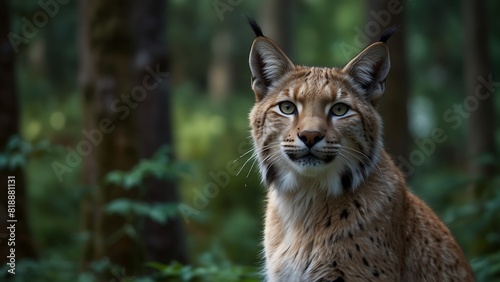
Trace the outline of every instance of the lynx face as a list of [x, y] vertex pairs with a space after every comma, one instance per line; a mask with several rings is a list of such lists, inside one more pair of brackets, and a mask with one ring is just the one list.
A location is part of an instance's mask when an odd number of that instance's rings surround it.
[[343, 68], [324, 68], [295, 66], [272, 40], [265, 37], [256, 30], [258, 36], [254, 41], [250, 55], [250, 66], [252, 73], [252, 88], [256, 96], [256, 103], [250, 115], [252, 134], [263, 180], [267, 186], [271, 186], [284, 191], [291, 191], [313, 183], [335, 195], [354, 190], [376, 166], [382, 145], [381, 138], [382, 122], [374, 107], [385, 89], [385, 80], [390, 67], [388, 50], [384, 42], [377, 42], [367, 48]]

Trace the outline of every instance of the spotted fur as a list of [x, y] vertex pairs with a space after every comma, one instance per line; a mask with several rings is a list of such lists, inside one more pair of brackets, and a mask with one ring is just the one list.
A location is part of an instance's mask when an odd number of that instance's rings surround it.
[[389, 52], [385, 42], [392, 32], [383, 34], [382, 40], [369, 46], [342, 68], [307, 67], [294, 65], [273, 41], [265, 36], [255, 22], [251, 22], [257, 36], [253, 43], [249, 59], [256, 102], [250, 114], [253, 141], [263, 182], [268, 189], [264, 237], [265, 276], [268, 281], [473, 281], [472, 272], [459, 246], [448, 229], [425, 203], [409, 192], [403, 176], [383, 148], [382, 139], [382, 122], [376, 106], [385, 89], [385, 80], [390, 68]]

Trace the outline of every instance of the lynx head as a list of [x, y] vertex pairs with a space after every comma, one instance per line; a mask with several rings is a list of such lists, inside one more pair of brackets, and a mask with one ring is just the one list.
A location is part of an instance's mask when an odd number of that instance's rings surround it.
[[385, 32], [379, 41], [369, 46], [342, 68], [328, 68], [296, 66], [272, 40], [264, 36], [260, 28], [254, 20], [249, 20], [256, 36], [250, 52], [249, 61], [252, 77], [251, 84], [256, 98], [256, 102], [251, 112], [250, 117], [254, 147], [259, 163], [261, 175], [265, 185], [283, 192], [301, 189], [324, 189], [334, 196], [356, 189], [372, 171], [376, 166], [382, 147], [382, 121], [375, 107], [385, 88], [385, 81], [390, 68], [390, 62], [388, 48], [385, 42], [396, 30], [392, 29]]

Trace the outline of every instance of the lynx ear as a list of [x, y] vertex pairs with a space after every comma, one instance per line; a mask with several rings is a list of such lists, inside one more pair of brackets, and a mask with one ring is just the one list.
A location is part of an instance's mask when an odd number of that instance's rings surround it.
[[279, 47], [271, 40], [263, 36], [259, 36], [254, 41], [250, 52], [249, 63], [252, 75], [252, 88], [256, 95], [257, 101], [261, 100], [267, 93], [272, 85], [278, 81], [285, 74], [294, 68], [293, 64]]
[[354, 83], [373, 105], [376, 105], [379, 99], [385, 91], [385, 81], [390, 68], [390, 60], [388, 46], [383, 42], [376, 42], [366, 48], [346, 65], [342, 70], [346, 73], [353, 79]]

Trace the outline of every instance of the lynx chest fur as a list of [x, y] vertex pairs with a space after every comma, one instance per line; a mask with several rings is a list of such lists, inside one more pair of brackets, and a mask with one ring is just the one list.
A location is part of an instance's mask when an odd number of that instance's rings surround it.
[[326, 68], [295, 66], [271, 39], [265, 37], [254, 20], [249, 21], [257, 36], [253, 43], [249, 60], [256, 103], [250, 114], [253, 140], [263, 182], [267, 188], [267, 204], [264, 235], [265, 279], [270, 281], [473, 281], [472, 272], [460, 248], [447, 228], [426, 204], [409, 192], [403, 176], [383, 148], [382, 139], [382, 121], [375, 107], [384, 92], [386, 78], [390, 68], [389, 53], [386, 42], [394, 30], [386, 31], [379, 41], [369, 46], [342, 68]]

